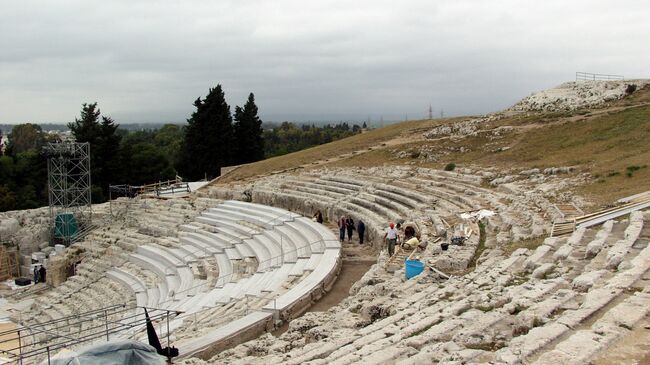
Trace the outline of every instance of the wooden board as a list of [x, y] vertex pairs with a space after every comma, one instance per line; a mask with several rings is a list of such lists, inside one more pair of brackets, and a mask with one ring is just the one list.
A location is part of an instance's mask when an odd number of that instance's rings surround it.
[[[15, 324], [10, 322], [4, 323], [0, 322], [0, 333], [7, 331], [12, 331], [4, 335], [0, 335], [0, 350], [7, 351], [19, 347], [19, 343], [17, 337], [17, 333], [13, 332], [16, 328]], [[0, 357], [8, 357], [6, 354], [0, 353]], [[3, 342], [7, 340], [10, 341]], [[17, 352], [14, 353], [18, 354]]]

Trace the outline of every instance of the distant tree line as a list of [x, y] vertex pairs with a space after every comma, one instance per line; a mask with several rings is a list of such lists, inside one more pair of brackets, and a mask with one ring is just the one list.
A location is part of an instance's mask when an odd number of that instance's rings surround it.
[[351, 127], [348, 123], [344, 122], [334, 125], [327, 124], [321, 127], [313, 125], [298, 125], [288, 122], [284, 122], [277, 126], [264, 130], [264, 154], [266, 158], [277, 156], [305, 149], [314, 146], [327, 143], [359, 133], [362, 128], [356, 124]]
[[[236, 106], [232, 115], [221, 85], [209, 89], [207, 97], [197, 99], [194, 103], [195, 110], [187, 121], [187, 125], [166, 124], [156, 129], [124, 130], [111, 118], [102, 114], [96, 103], [86, 103], [82, 105], [80, 116], [67, 125], [77, 142], [90, 142], [92, 195], [93, 204], [107, 201], [109, 184], [140, 185], [172, 179], [178, 174], [188, 181], [219, 176], [221, 167], [247, 163], [300, 150], [346, 137], [359, 132], [361, 127], [344, 123], [319, 127], [312, 125], [299, 126], [286, 122], [263, 129], [252, 92], [243, 107]], [[0, 211], [34, 208], [47, 205], [47, 162], [42, 149], [46, 143], [60, 141], [57, 135], [48, 133], [36, 124], [26, 123], [12, 126], [4, 152], [0, 157]]]
[[8, 142], [4, 151], [0, 158], [0, 211], [35, 208], [47, 204], [47, 163], [42, 148], [47, 142], [55, 140], [41, 130], [39, 125], [28, 123], [14, 126], [8, 137]]

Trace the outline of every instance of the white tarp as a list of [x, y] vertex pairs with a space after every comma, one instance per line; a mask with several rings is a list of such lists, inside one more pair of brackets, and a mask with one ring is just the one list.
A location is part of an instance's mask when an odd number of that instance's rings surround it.
[[459, 214], [462, 219], [471, 219], [473, 218], [477, 220], [480, 220], [486, 217], [489, 217], [495, 215], [495, 212], [494, 212], [490, 210], [482, 209], [477, 211]]
[[[84, 349], [77, 353], [73, 352], [65, 352], [58, 355], [49, 363], [52, 365], [122, 365], [126, 364], [133, 365], [164, 365], [166, 361], [165, 357], [158, 355], [155, 348], [147, 344], [135, 341], [127, 340], [123, 341], [114, 341], [91, 346]], [[42, 365], [47, 364], [47, 360], [40, 364]]]

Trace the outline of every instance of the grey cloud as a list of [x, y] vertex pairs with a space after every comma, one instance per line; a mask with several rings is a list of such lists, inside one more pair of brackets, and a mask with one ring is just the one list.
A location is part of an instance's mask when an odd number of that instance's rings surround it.
[[0, 21], [0, 122], [65, 122], [73, 119], [83, 102], [95, 101], [119, 122], [184, 121], [192, 111], [192, 101], [217, 83], [223, 84], [230, 105], [242, 104], [249, 92], [254, 92], [264, 120], [326, 120], [378, 118], [383, 115], [385, 120], [425, 117], [429, 103], [449, 115], [474, 114], [503, 109], [528, 93], [571, 80], [575, 71], [621, 73], [631, 77], [647, 77], [647, 63], [650, 53], [643, 45], [650, 27], [644, 18], [650, 9], [646, 2], [574, 1], [413, 1], [398, 3], [391, 1], [192, 1], [29, 1], [13, 2], [1, 0]]

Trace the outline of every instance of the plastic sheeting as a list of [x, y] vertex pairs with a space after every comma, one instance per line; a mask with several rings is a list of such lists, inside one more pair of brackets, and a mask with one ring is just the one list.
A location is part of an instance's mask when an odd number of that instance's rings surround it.
[[[155, 348], [149, 345], [140, 342], [127, 340], [128, 341], [114, 341], [92, 346], [85, 349], [77, 353], [67, 353], [58, 355], [49, 363], [52, 365], [122, 365], [126, 364], [133, 365], [164, 365], [167, 358], [158, 355]], [[47, 364], [47, 360], [41, 363], [42, 365]]]
[[486, 217], [489, 217], [495, 215], [495, 212], [494, 212], [490, 210], [483, 209], [476, 211], [467, 213], [463, 213], [459, 216], [464, 219], [469, 219], [473, 218], [477, 220], [480, 220]]

